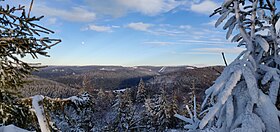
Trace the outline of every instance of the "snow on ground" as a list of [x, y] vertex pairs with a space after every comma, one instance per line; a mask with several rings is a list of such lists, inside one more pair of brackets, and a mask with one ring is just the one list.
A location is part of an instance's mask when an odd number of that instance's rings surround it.
[[102, 68], [99, 70], [104, 71], [116, 71], [116, 69], [112, 68], [113, 69], [109, 68]]
[[160, 73], [165, 71], [166, 67], [165, 66], [161, 68], [158, 72]]
[[195, 67], [191, 66], [187, 66], [186, 69], [195, 69]]
[[67, 98], [69, 99], [63, 99], [66, 100], [71, 100], [71, 102], [75, 103], [77, 105], [81, 105], [88, 104], [86, 103], [90, 101], [90, 95], [87, 93], [85, 93], [83, 94], [82, 95], [78, 97], [79, 96], [74, 96]]
[[0, 127], [0, 132], [31, 132], [26, 130], [13, 125], [7, 125], [9, 126], [4, 126]]
[[113, 92], [117, 93], [124, 92], [125, 92], [126, 88], [124, 89], [114, 90]]

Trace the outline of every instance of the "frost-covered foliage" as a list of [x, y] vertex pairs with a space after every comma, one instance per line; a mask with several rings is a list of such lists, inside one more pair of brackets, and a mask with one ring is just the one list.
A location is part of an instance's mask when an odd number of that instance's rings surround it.
[[188, 124], [183, 127], [186, 129], [191, 130], [195, 130], [197, 129], [200, 122], [196, 106], [197, 105], [196, 101], [196, 97], [194, 95], [193, 104], [193, 110], [192, 112], [187, 104], [186, 107], [186, 108], [188, 112], [189, 116], [189, 118], [187, 118], [181, 115], [177, 114], [174, 115], [174, 116], [187, 123]]
[[73, 96], [69, 98], [67, 99], [69, 99], [77, 106], [85, 106], [90, 105], [91, 101], [90, 103], [91, 99], [91, 98], [89, 94], [90, 93], [84, 92], [86, 93], [83, 93], [79, 96]]
[[155, 99], [153, 111], [152, 111], [154, 116], [155, 122], [155, 126], [156, 130], [163, 131], [167, 129], [168, 127], [168, 125], [170, 122], [171, 121], [167, 119], [170, 117], [168, 110], [169, 105], [167, 101], [167, 97], [166, 93], [164, 89], [162, 89], [161, 92], [161, 94], [157, 97]]
[[170, 128], [176, 128], [178, 123], [178, 121], [173, 115], [177, 113], [179, 110], [175, 97], [174, 95], [172, 99], [171, 97], [171, 101], [167, 100], [169, 99], [165, 90], [162, 88], [160, 94], [151, 99], [149, 98], [146, 99], [144, 104], [145, 108], [142, 114], [142, 119], [140, 124], [143, 128], [142, 131], [165, 131]]
[[136, 101], [139, 103], [144, 103], [145, 100], [147, 96], [145, 85], [145, 84], [142, 78], [141, 78], [137, 88], [138, 88], [136, 97]]
[[110, 96], [106, 95], [103, 89], [99, 89], [98, 94], [97, 92], [97, 97], [95, 101], [96, 106], [96, 110], [98, 111], [102, 111], [107, 108], [107, 107], [111, 105], [110, 103], [112, 102], [108, 99], [110, 99]]
[[31, 111], [29, 110], [33, 107], [29, 105], [27, 105], [31, 103], [27, 101], [20, 101], [18, 100], [18, 96], [15, 95], [17, 94], [10, 91], [4, 91], [0, 89], [0, 125], [6, 125], [13, 124], [22, 128], [24, 128], [30, 130], [39, 130], [38, 123], [36, 122], [36, 118], [35, 114]]
[[52, 130], [57, 131], [57, 130], [64, 131], [89, 131], [93, 126], [92, 121], [94, 110], [93, 106], [94, 104], [91, 96], [86, 92], [77, 96], [73, 96], [65, 99], [53, 99], [46, 97], [44, 100], [44, 108], [49, 112], [46, 112], [46, 115], [49, 122], [49, 126], [50, 126]]
[[106, 126], [105, 130], [108, 131], [135, 131], [137, 128], [136, 123], [137, 125], [137, 122], [135, 114], [136, 111], [135, 108], [132, 103], [130, 90], [126, 90], [124, 93], [124, 94], [119, 93], [118, 98], [114, 106], [113, 107], [115, 108], [116, 112], [116, 116], [108, 126]]
[[232, 38], [232, 42], [239, 42], [238, 46], [245, 46], [246, 49], [226, 68], [212, 86], [205, 91], [206, 97], [202, 105], [202, 108], [206, 108], [206, 114], [201, 119], [197, 121], [199, 125], [195, 129], [223, 131], [242, 132], [263, 132], [261, 131], [273, 132], [280, 131], [279, 112], [276, 107], [277, 98], [279, 94], [279, 66], [280, 62], [279, 53], [279, 41], [280, 43], [279, 29], [276, 29], [276, 23], [279, 22], [280, 12], [276, 13], [276, 0], [225, 0], [221, 7], [215, 10], [214, 14], [218, 13], [221, 15], [215, 25], [216, 27], [225, 21], [223, 28], [228, 30], [226, 37], [228, 39], [232, 35], [234, 27], [238, 29], [237, 35]]
[[154, 117], [153, 112], [154, 105], [151, 99], [148, 97], [149, 98], [145, 99], [144, 106], [145, 108], [142, 114], [142, 119], [140, 123], [141, 127], [143, 127], [143, 129], [141, 130], [146, 131], [155, 131], [155, 128], [152, 126], [155, 124], [153, 118], [154, 120], [153, 115]]
[[50, 98], [45, 96], [39, 95], [34, 96], [30, 98], [24, 98], [20, 99], [9, 94], [0, 92], [0, 98], [4, 103], [1, 102], [0, 107], [0, 124], [6, 125], [13, 124], [22, 128], [33, 131], [35, 130], [38, 131], [50, 132], [51, 131], [89, 131], [93, 126], [91, 122], [94, 111], [93, 106], [92, 98], [88, 93], [84, 93], [80, 95], [70, 97], [65, 99], [55, 98]]
[[30, 98], [25, 98], [17, 99], [12, 96], [2, 95], [0, 97], [4, 97], [5, 100], [8, 96], [12, 102], [7, 101], [6, 100], [7, 104], [3, 103], [0, 104], [0, 125], [6, 125], [13, 124], [22, 128], [33, 131], [35, 130], [38, 131], [50, 132], [51, 131], [89, 131], [92, 127], [91, 121], [94, 110], [92, 106], [93, 105], [91, 97], [88, 93], [83, 93], [83, 94], [64, 99], [56, 98], [50, 98], [45, 96], [39, 95], [34, 96]]
[[119, 92], [117, 98], [114, 104], [111, 109], [107, 110], [107, 114], [104, 114], [103, 119], [107, 119], [107, 125], [101, 129], [97, 124], [102, 124], [103, 120], [99, 120], [102, 122], [98, 122], [94, 128], [95, 131], [165, 131], [169, 129], [173, 129], [178, 128], [178, 119], [173, 116], [175, 113], [179, 112], [178, 102], [177, 102], [175, 94], [173, 97], [167, 95], [167, 93], [163, 90], [151, 98], [149, 97], [146, 98], [144, 104], [140, 103], [135, 100], [135, 102], [132, 101], [132, 98], [136, 98], [136, 95], [130, 93], [131, 89], [128, 89], [123, 92], [125, 93]]
[[178, 93], [173, 91], [173, 95], [172, 95], [170, 103], [169, 101], [168, 112], [169, 114], [168, 118], [170, 121], [168, 122], [170, 122], [168, 126], [170, 128], [177, 128], [178, 126], [179, 121], [178, 120], [177, 118], [172, 115], [174, 115], [180, 112], [180, 110], [178, 104]]

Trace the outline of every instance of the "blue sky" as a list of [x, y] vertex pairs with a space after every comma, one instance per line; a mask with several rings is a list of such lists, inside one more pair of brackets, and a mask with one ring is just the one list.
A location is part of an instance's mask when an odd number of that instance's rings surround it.
[[[218, 17], [209, 18], [209, 14], [217, 7], [221, 4], [222, 0], [125, 0], [35, 0], [31, 15], [43, 15], [46, 17], [39, 23], [57, 32], [50, 37], [62, 39], [63, 42], [49, 50], [50, 58], [40, 57], [36, 61], [26, 57], [27, 62], [40, 62], [45, 65], [121, 65], [125, 66], [148, 65], [211, 65], [224, 64], [220, 53], [225, 51], [228, 61], [231, 61], [242, 49], [231, 43], [225, 39], [225, 32], [219, 28], [214, 28], [213, 24]], [[17, 1], [12, 4], [18, 4]], [[29, 3], [22, 3], [27, 5]]]

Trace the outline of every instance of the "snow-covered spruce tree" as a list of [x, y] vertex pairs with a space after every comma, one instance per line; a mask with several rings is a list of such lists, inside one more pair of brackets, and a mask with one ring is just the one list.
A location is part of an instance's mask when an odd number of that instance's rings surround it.
[[100, 88], [97, 94], [97, 99], [98, 99], [102, 100], [106, 98], [105, 92], [104, 91], [102, 87], [101, 90]]
[[154, 107], [152, 113], [153, 111], [153, 115], [155, 118], [155, 122], [154, 126], [156, 129], [157, 130], [161, 131], [165, 131], [168, 127], [170, 123], [169, 117], [173, 116], [169, 114], [169, 105], [167, 99], [167, 94], [164, 88], [162, 86], [161, 90], [161, 94], [159, 95], [155, 98]]
[[140, 122], [141, 131], [155, 131], [155, 128], [153, 127], [155, 123], [154, 118], [155, 116], [153, 110], [154, 112], [154, 103], [153, 103], [151, 98], [149, 97], [148, 96], [145, 100], [144, 105], [145, 108], [141, 116], [142, 118]]
[[18, 5], [20, 6], [12, 7], [8, 5], [4, 5], [2, 0], [0, 2], [0, 32], [0, 82], [0, 107], [1, 111], [0, 116], [0, 124], [6, 125], [11, 123], [15, 123], [19, 127], [27, 128], [26, 123], [37, 124], [29, 120], [28, 116], [33, 115], [29, 112], [29, 108], [26, 103], [18, 101], [18, 93], [16, 89], [24, 82], [23, 78], [37, 68], [33, 65], [32, 65], [23, 61], [20, 59], [28, 55], [33, 56], [31, 57], [36, 58], [40, 55], [44, 56], [48, 56], [46, 50], [50, 48], [61, 41], [56, 39], [51, 39], [47, 37], [40, 37], [41, 35], [46, 34], [52, 33], [54, 32], [41, 26], [35, 23], [41, 20], [43, 16], [39, 17], [31, 16], [31, 13], [30, 13], [32, 6], [28, 9], [24, 6]]
[[137, 129], [136, 127], [137, 121], [135, 117], [135, 108], [132, 103], [131, 94], [129, 89], [127, 89], [121, 96], [120, 94], [122, 93], [119, 93], [117, 102], [116, 103], [114, 106], [117, 112], [115, 118], [112, 123], [108, 126], [106, 130], [109, 131], [115, 131], [113, 132], [120, 131], [133, 131]]
[[142, 117], [140, 123], [141, 131], [164, 131], [168, 129], [169, 128], [176, 128], [178, 125], [178, 120], [173, 115], [177, 113], [179, 109], [178, 106], [177, 97], [175, 93], [171, 98], [171, 101], [168, 101], [169, 98], [168, 97], [165, 90], [162, 87], [161, 89], [161, 93], [158, 95], [154, 96], [154, 98], [150, 99], [150, 97], [146, 98], [144, 104], [144, 108], [145, 108], [141, 114]]
[[97, 94], [96, 100], [95, 103], [96, 101], [96, 106], [95, 106], [98, 112], [99, 111], [103, 111], [107, 106], [108, 108], [109, 103], [108, 105], [109, 102], [106, 100], [109, 98], [106, 98], [106, 95], [103, 89], [102, 88], [100, 89], [99, 90]]
[[107, 97], [108, 104], [106, 105], [110, 105], [107, 107], [111, 107], [111, 104], [112, 106], [114, 99], [115, 101], [115, 96], [112, 90], [109, 90], [107, 93], [106, 97]]
[[91, 77], [90, 73], [88, 73], [82, 76], [82, 85], [81, 83], [82, 88], [80, 90], [81, 92], [85, 92], [86, 91], [92, 93], [95, 91], [94, 87], [91, 83], [92, 81], [90, 75]]
[[136, 97], [136, 101], [139, 103], [144, 103], [145, 99], [147, 96], [145, 85], [145, 84], [142, 78], [140, 80], [137, 88], [138, 88]]
[[173, 92], [173, 93], [171, 97], [171, 101], [169, 103], [168, 113], [168, 117], [169, 123], [168, 128], [176, 128], [178, 125], [178, 119], [172, 115], [178, 114], [177, 113], [179, 112], [178, 99], [178, 93], [174, 91]]
[[[195, 101], [197, 96], [196, 93], [196, 88], [193, 80], [191, 91], [192, 90], [191, 94], [190, 92], [189, 95], [189, 99], [188, 103], [185, 103], [188, 105], [189, 109], [194, 110], [194, 106], [196, 111], [200, 111], [201, 109], [201, 105], [197, 103], [194, 104], [193, 102], [197, 102]], [[189, 115], [188, 109], [187, 112]]]
[[212, 86], [205, 91], [206, 97], [202, 105], [202, 109], [207, 104], [208, 108], [204, 111], [208, 113], [206, 113], [199, 122], [199, 129], [205, 130], [210, 129], [218, 131], [249, 132], [259, 132], [263, 131], [272, 132], [276, 132], [280, 130], [279, 118], [280, 114], [276, 107], [277, 98], [279, 93], [280, 69], [279, 46], [280, 42], [279, 29], [276, 28], [276, 24], [279, 20], [280, 14], [276, 9], [276, 5], [279, 5], [278, 1], [272, 0], [225, 0], [221, 7], [215, 10], [214, 14], [218, 13], [221, 15], [215, 25], [218, 26], [224, 21], [225, 23], [223, 28], [228, 30], [226, 38], [230, 38], [234, 28], [238, 29], [237, 35], [232, 38], [232, 42], [239, 42], [238, 46], [244, 46], [246, 49], [228, 66], [224, 70]]

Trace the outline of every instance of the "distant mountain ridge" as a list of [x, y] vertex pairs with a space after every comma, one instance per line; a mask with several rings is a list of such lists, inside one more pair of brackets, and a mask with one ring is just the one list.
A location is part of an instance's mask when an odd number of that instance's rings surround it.
[[[68, 75], [75, 74], [79, 74], [94, 70], [113, 71], [128, 70], [132, 70], [142, 72], [147, 72], [150, 74], [164, 73], [176, 71], [180, 70], [198, 68], [194, 66], [135, 66], [131, 67], [115, 66], [98, 66], [92, 65], [94, 66], [49, 66], [45, 68], [38, 70], [41, 72], [39, 73], [33, 72], [36, 75], [43, 75], [41, 73], [44, 73], [46, 78], [49, 75], [45, 74], [47, 72], [53, 75], [54, 76], [58, 76], [53, 73], [60, 74]], [[164, 68], [164, 72], [163, 70]]]
[[[199, 68], [192, 66], [137, 66], [133, 67], [113, 66], [50, 66], [39, 70], [39, 72], [34, 72], [33, 74], [38, 77], [48, 79], [57, 82], [61, 83], [69, 87], [77, 89], [83, 87], [85, 80], [89, 81], [90, 86], [89, 91], [93, 89], [99, 89], [101, 88], [105, 90], [114, 90], [132, 87], [136, 87], [141, 77], [146, 83], [163, 83], [167, 84], [171, 82], [180, 81], [186, 83], [185, 80], [188, 80], [188, 78], [203, 78], [201, 71], [205, 72], [207, 76], [214, 75], [214, 76], [210, 78], [211, 82], [216, 77], [217, 71], [221, 71], [223, 68], [222, 66], [218, 66], [210, 67]], [[160, 81], [158, 80], [166, 80], [164, 81]]]

